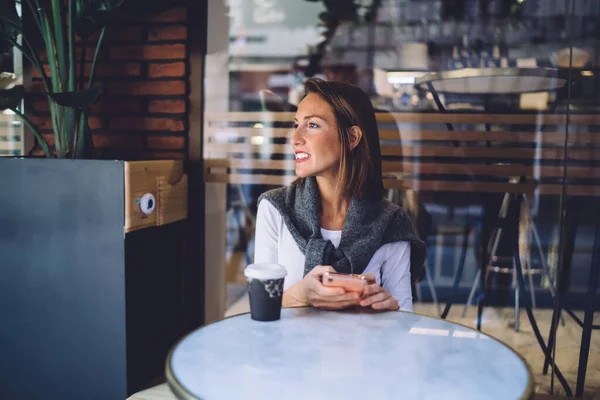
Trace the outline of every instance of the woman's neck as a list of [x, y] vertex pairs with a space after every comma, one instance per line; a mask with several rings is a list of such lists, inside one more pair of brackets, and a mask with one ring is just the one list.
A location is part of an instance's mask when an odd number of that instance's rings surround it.
[[321, 200], [321, 218], [320, 216], [321, 227], [328, 230], [342, 230], [345, 221], [346, 215], [350, 202], [348, 199], [340, 194], [336, 187], [337, 181], [333, 181], [329, 179], [322, 178], [322, 179], [317, 178], [317, 182], [319, 189]]

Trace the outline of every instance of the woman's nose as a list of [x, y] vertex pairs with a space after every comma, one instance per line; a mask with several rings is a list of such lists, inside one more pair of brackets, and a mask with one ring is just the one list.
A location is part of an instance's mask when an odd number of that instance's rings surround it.
[[300, 145], [304, 143], [304, 138], [300, 127], [298, 127], [293, 132], [290, 140], [292, 145]]

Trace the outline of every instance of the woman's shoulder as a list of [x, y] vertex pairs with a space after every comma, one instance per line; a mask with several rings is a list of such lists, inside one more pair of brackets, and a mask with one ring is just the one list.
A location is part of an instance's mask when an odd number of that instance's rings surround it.
[[271, 219], [276, 218], [282, 217], [279, 211], [268, 197], [263, 198], [262, 195], [259, 200], [257, 212], [257, 217], [260, 216], [267, 217]]
[[258, 201], [259, 205], [263, 200], [268, 200], [272, 204], [276, 206], [288, 204], [292, 202], [293, 205], [293, 199], [295, 192], [296, 187], [295, 183], [290, 185], [281, 187], [269, 190], [263, 193], [259, 197]]

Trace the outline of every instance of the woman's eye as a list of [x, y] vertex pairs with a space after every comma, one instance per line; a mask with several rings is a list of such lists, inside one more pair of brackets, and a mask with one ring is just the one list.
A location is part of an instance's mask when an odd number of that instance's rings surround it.
[[314, 128], [312, 129], [316, 128], [318, 128], [320, 127], [316, 124], [314, 123], [310, 123], [308, 124], [309, 128]]
[[293, 126], [294, 129], [297, 129], [298, 128], [298, 124], [296, 123], [294, 123]]

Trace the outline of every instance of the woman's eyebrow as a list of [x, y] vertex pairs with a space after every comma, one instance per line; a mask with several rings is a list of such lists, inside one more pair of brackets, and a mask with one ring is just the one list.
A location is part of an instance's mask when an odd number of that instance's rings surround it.
[[[324, 121], [328, 121], [325, 118], [318, 115], [308, 115], [303, 118], [303, 120], [306, 120], [312, 118], [318, 118]], [[297, 121], [297, 119], [295, 116], [294, 121]]]

